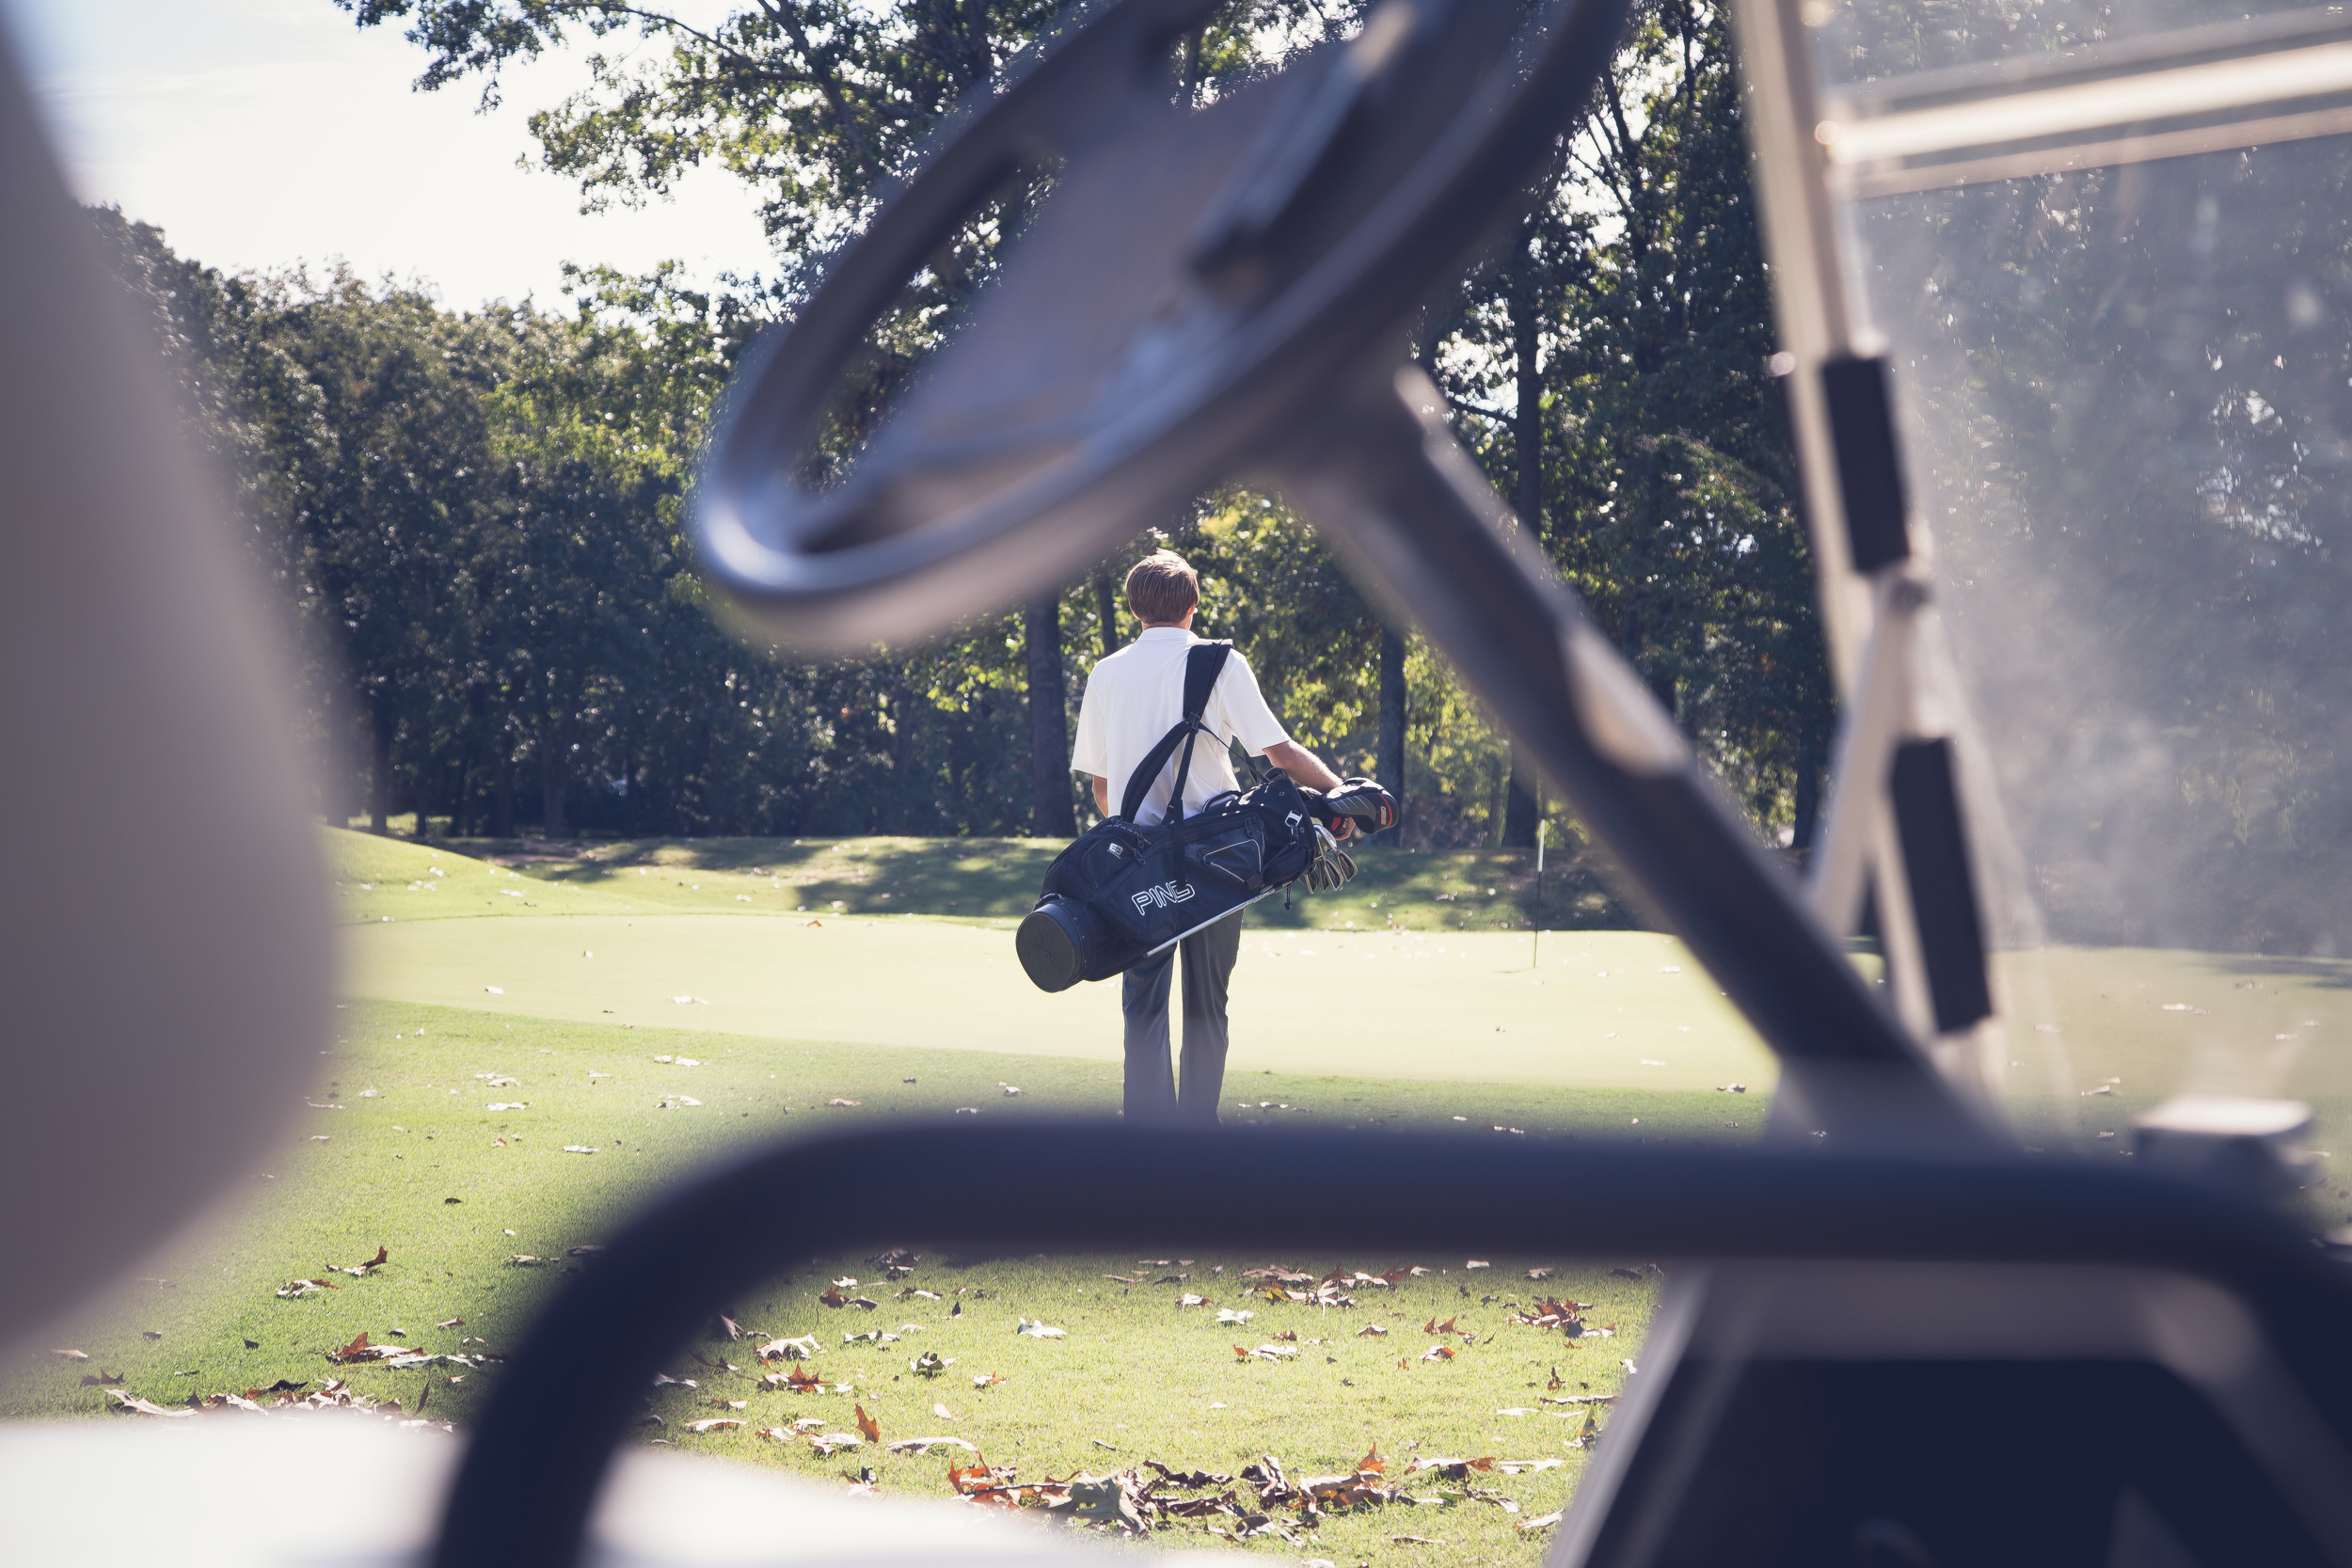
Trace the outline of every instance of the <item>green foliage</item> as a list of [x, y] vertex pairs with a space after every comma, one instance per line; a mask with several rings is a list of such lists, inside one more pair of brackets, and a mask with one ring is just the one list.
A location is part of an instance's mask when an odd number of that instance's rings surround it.
[[[327, 815], [410, 813], [458, 832], [766, 833], [1010, 834], [1032, 820], [1027, 647], [1020, 615], [983, 616], [928, 644], [814, 667], [739, 645], [711, 627], [679, 533], [704, 431], [729, 372], [761, 326], [800, 308], [826, 262], [977, 88], [1003, 80], [1051, 21], [1042, 3], [745, 6], [709, 27], [617, 0], [340, 0], [363, 26], [398, 22], [427, 54], [423, 87], [479, 78], [495, 97], [502, 69], [571, 40], [639, 40], [594, 60], [589, 87], [533, 119], [547, 164], [596, 201], [649, 199], [698, 164], [723, 165], [759, 192], [783, 271], [702, 293], [669, 270], [642, 278], [581, 272], [567, 310], [442, 311], [416, 289], [299, 276], [227, 280], [172, 256], [155, 231], [106, 218], [214, 441], [246, 487], [257, 546], [310, 634], [310, 707], [337, 783]], [[1462, 433], [1547, 550], [1770, 829], [1797, 814], [1828, 736], [1827, 698], [1785, 441], [1762, 376], [1770, 326], [1722, 19], [1690, 4], [1647, 11], [1534, 215], [1426, 324], [1427, 358], [1462, 413]], [[1237, 641], [1291, 730], [1344, 771], [1375, 771], [1380, 619], [1279, 499], [1225, 489], [1169, 525], [1168, 538], [1203, 569], [1202, 632]], [[881, 323], [816, 442], [808, 480], [840, 473], [991, 270], [1051, 177], [1034, 170], [946, 242]], [[1510, 748], [1438, 657], [1416, 642], [1407, 664], [1407, 842], [1458, 847], [1502, 840]], [[1169, 91], [1206, 102], [1350, 26], [1358, 8], [1244, 0], [1170, 47]], [[1058, 595], [1068, 710], [1109, 641], [1092, 580]]]
[[[1463, 436], [1614, 641], [1724, 773], [1761, 828], [1790, 824], [1824, 760], [1833, 720], [1826, 665], [1814, 615], [1809, 555], [1794, 508], [1794, 462], [1765, 364], [1774, 345], [1736, 82], [1722, 11], [1683, 0], [1646, 10], [1590, 113], [1566, 140], [1549, 198], [1431, 320], [1429, 362], [1462, 419]], [[1533, 441], [1542, 479], [1531, 489], [1523, 453]]]

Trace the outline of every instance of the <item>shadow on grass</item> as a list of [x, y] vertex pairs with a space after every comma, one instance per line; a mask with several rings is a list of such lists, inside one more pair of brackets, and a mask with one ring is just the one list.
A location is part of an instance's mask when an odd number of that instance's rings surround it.
[[[731, 837], [685, 840], [651, 839], [577, 844], [517, 840], [451, 841], [451, 847], [553, 881], [620, 891], [623, 878], [643, 870], [774, 879], [797, 890], [809, 908], [820, 910], [837, 901], [862, 911], [1017, 919], [1032, 909], [1046, 870], [1062, 847], [1058, 842], [1021, 839], [791, 839]], [[1381, 846], [1354, 849], [1359, 876], [1336, 894], [1309, 895], [1303, 888], [1256, 906], [1253, 923], [1275, 927], [1455, 930], [1583, 929], [1635, 929], [1642, 925], [1599, 878], [1590, 858], [1572, 851], [1549, 854], [1539, 880], [1532, 851], [1492, 849], [1426, 850]]]

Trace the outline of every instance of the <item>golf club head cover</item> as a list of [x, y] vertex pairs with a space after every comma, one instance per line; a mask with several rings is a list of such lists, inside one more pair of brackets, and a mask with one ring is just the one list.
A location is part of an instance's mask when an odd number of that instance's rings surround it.
[[1375, 780], [1359, 776], [1349, 776], [1338, 788], [1323, 793], [1322, 807], [1332, 818], [1346, 817], [1355, 819], [1364, 832], [1376, 832], [1395, 827], [1400, 817], [1400, 808], [1394, 797]]

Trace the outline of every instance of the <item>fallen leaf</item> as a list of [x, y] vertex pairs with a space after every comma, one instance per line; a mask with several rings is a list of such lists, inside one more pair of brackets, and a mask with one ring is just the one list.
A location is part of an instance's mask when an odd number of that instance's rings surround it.
[[743, 1419], [732, 1418], [714, 1418], [685, 1423], [685, 1430], [697, 1433], [705, 1433], [715, 1431], [729, 1431], [739, 1429], [747, 1424]]
[[977, 1454], [977, 1448], [968, 1441], [953, 1436], [930, 1436], [918, 1438], [896, 1440], [886, 1445], [887, 1452], [925, 1454], [933, 1447], [953, 1447]]
[[1491, 1266], [1488, 1260], [1472, 1259], [1465, 1261], [1466, 1270], [1475, 1270], [1487, 1268]]
[[1424, 1324], [1424, 1333], [1435, 1335], [1456, 1332], [1457, 1317], [1451, 1316], [1440, 1324], [1433, 1318]]
[[192, 1408], [167, 1408], [159, 1406], [146, 1400], [131, 1396], [121, 1389], [111, 1387], [105, 1390], [109, 1408], [119, 1412], [165, 1418], [192, 1418], [198, 1413]]
[[371, 1348], [367, 1333], [361, 1332], [354, 1340], [337, 1352], [329, 1353], [329, 1359], [337, 1361], [348, 1360], [361, 1356]]
[[1037, 1323], [1021, 1316], [1015, 1335], [1047, 1338], [1067, 1338], [1067, 1331], [1061, 1328], [1048, 1326], [1041, 1321]]
[[975, 1374], [972, 1379], [973, 1385], [976, 1388], [981, 1388], [1004, 1383], [1006, 1379], [1000, 1374], [992, 1372], [984, 1375]]
[[124, 1374], [107, 1373], [102, 1369], [98, 1374], [84, 1374], [79, 1380], [78, 1386], [119, 1386], [124, 1381]]
[[839, 1098], [830, 1099], [826, 1103], [832, 1107], [856, 1107], [860, 1105], [861, 1101], [854, 1100]]
[[1454, 1358], [1455, 1353], [1452, 1347], [1440, 1344], [1432, 1346], [1417, 1359], [1424, 1361], [1442, 1359], [1450, 1360]]
[[864, 1439], [855, 1434], [836, 1433], [827, 1433], [812, 1436], [809, 1440], [821, 1455], [829, 1456], [838, 1449], [862, 1445]]
[[73, 1348], [53, 1348], [51, 1354], [72, 1360], [80, 1361], [87, 1361], [91, 1359], [87, 1352]]
[[948, 1366], [954, 1365], [954, 1358], [945, 1357], [935, 1351], [926, 1351], [909, 1362], [910, 1370], [926, 1377], [935, 1377], [941, 1375]]
[[1218, 1311], [1216, 1321], [1223, 1324], [1243, 1324], [1252, 1320], [1256, 1315], [1255, 1311], [1225, 1308]]
[[1358, 1337], [1384, 1337], [1390, 1332], [1386, 1327], [1378, 1324], [1369, 1324], [1356, 1332]]
[[460, 1316], [436, 1323], [434, 1326], [439, 1329], [446, 1329], [465, 1325], [466, 1320]]
[[863, 1408], [861, 1404], [854, 1407], [855, 1423], [859, 1431], [868, 1442], [881, 1442], [881, 1431], [879, 1425]]
[[774, 1338], [757, 1347], [755, 1354], [759, 1359], [765, 1361], [782, 1359], [796, 1361], [806, 1360], [818, 1353], [818, 1342], [814, 1335]]
[[942, 1402], [935, 1402], [931, 1409], [934, 1416], [942, 1419], [950, 1421], [958, 1419], [949, 1409]]

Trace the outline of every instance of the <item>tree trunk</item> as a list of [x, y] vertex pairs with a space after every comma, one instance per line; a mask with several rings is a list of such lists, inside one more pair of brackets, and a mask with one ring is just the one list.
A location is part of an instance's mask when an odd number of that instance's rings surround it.
[[543, 816], [543, 836], [550, 841], [569, 837], [569, 829], [565, 814], [569, 781], [569, 775], [562, 747], [550, 742], [542, 745], [540, 754]]
[[414, 795], [416, 811], [414, 839], [421, 843], [429, 839], [429, 814], [433, 803], [436, 765], [429, 754], [416, 765]]
[[[1405, 641], [1402, 633], [1384, 626], [1379, 640], [1379, 701], [1375, 760], [1377, 780], [1402, 804], [1406, 798], [1405, 765], [1405, 741], [1407, 694], [1405, 673]], [[1375, 836], [1374, 843], [1401, 843], [1403, 830], [1401, 826]]]
[[500, 739], [490, 826], [491, 836], [502, 839], [512, 839], [516, 832], [515, 791], [513, 760], [505, 737]]
[[1107, 657], [1118, 652], [1122, 644], [1118, 623], [1118, 594], [1108, 568], [1101, 568], [1093, 574], [1092, 582], [1097, 603], [1103, 657]]
[[1525, 758], [1520, 744], [1514, 737], [1509, 749], [1509, 777], [1502, 839], [1503, 847], [1531, 849], [1535, 847], [1538, 806], [1531, 786], [1534, 784], [1534, 769]]
[[1794, 816], [1791, 847], [1800, 851], [1807, 851], [1812, 847], [1818, 829], [1821, 765], [1815, 737], [1809, 733], [1801, 736], [1794, 787]]
[[1033, 835], [1042, 838], [1068, 838], [1075, 836], [1066, 713], [1066, 689], [1060, 640], [1058, 594], [1049, 593], [1026, 608], [1025, 624], [1033, 787]]
[[371, 712], [372, 729], [373, 763], [370, 784], [370, 802], [371, 832], [386, 836], [389, 832], [391, 738], [392, 721], [389, 714], [377, 709]]
[[[1516, 358], [1517, 400], [1514, 427], [1517, 464], [1516, 502], [1519, 547], [1541, 552], [1543, 533], [1543, 429], [1540, 368], [1540, 318], [1535, 279], [1531, 276], [1533, 263], [1522, 249], [1515, 258], [1508, 299]], [[1534, 772], [1515, 736], [1509, 746], [1509, 779], [1501, 841], [1503, 847], [1534, 849], [1537, 832]]]

